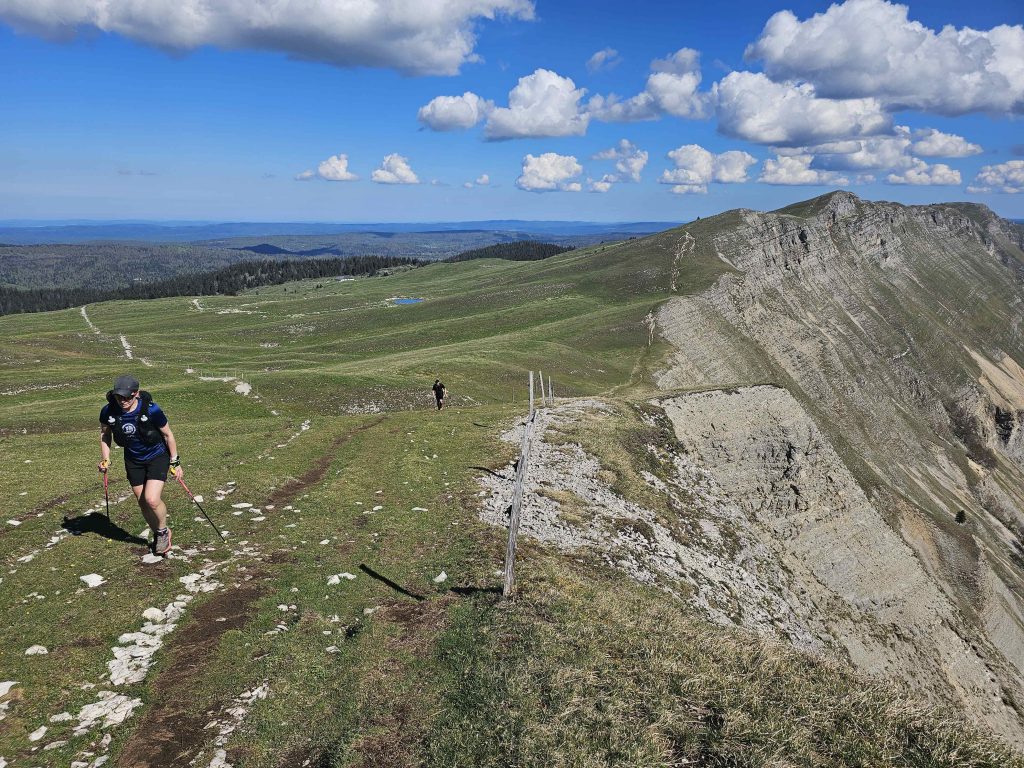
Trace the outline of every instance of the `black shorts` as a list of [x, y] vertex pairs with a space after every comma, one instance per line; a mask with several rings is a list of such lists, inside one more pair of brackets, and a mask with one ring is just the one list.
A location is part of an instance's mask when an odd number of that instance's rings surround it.
[[170, 463], [170, 455], [165, 451], [146, 462], [139, 462], [125, 455], [125, 471], [130, 484], [133, 487], [144, 485], [147, 480], [156, 480], [166, 482], [168, 475]]

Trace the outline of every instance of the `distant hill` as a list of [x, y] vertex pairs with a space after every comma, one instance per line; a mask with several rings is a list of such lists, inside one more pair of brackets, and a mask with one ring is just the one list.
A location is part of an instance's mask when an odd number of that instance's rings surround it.
[[573, 247], [533, 241], [516, 241], [509, 243], [504, 243], [477, 249], [469, 250], [448, 258], [446, 262], [458, 262], [486, 258], [495, 258], [516, 261], [529, 261], [545, 259], [574, 249]]
[[552, 234], [617, 239], [630, 235], [647, 234], [677, 226], [679, 222], [609, 222], [489, 220], [476, 222], [367, 223], [239, 222], [37, 222], [0, 222], [0, 242], [15, 244], [76, 243], [110, 241], [128, 241], [156, 243], [209, 241], [233, 238], [266, 238], [270, 236], [316, 236], [358, 233], [373, 233], [380, 237], [403, 233], [482, 233], [504, 231], [530, 235]]

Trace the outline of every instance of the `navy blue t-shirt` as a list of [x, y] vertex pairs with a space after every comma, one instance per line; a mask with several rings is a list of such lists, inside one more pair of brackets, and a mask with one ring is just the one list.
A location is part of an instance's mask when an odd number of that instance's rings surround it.
[[[133, 410], [121, 416], [120, 425], [126, 457], [138, 462], [146, 462], [167, 451], [162, 440], [154, 445], [146, 445], [137, 435], [137, 421], [142, 403], [139, 398]], [[169, 422], [166, 416], [155, 402], [151, 402], [149, 409], [149, 422], [159, 430]], [[102, 408], [100, 415], [100, 423], [110, 427], [112, 431], [119, 428], [116, 423], [110, 423], [109, 419], [112, 415], [116, 417], [117, 411], [112, 414], [112, 409], [109, 403]]]

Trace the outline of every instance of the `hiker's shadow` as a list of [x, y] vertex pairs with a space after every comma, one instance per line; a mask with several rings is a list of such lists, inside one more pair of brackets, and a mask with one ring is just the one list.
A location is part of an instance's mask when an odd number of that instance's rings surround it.
[[93, 513], [70, 518], [65, 516], [61, 527], [76, 536], [88, 533], [95, 534], [111, 540], [133, 544], [147, 545], [149, 541], [130, 533], [114, 523], [104, 515]]

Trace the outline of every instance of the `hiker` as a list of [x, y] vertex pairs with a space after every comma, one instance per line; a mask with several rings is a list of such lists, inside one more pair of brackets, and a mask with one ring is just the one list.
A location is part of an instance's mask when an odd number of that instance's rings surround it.
[[441, 379], [435, 379], [432, 390], [435, 397], [438, 410], [441, 410], [443, 406], [443, 401], [447, 394], [446, 388], [440, 380]]
[[183, 476], [174, 435], [168, 425], [167, 417], [146, 391], [141, 391], [139, 381], [129, 374], [117, 377], [113, 389], [107, 393], [107, 402], [100, 412], [101, 435], [100, 440], [101, 461], [98, 466], [101, 473], [106, 473], [110, 465], [111, 440], [124, 449], [125, 472], [146, 522], [154, 533], [153, 552], [157, 555], [165, 555], [171, 548], [171, 532], [166, 523], [167, 510], [161, 496], [169, 471], [177, 478]]

